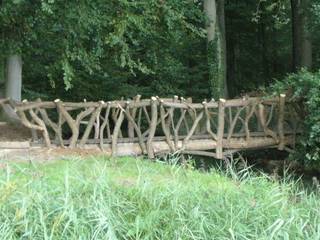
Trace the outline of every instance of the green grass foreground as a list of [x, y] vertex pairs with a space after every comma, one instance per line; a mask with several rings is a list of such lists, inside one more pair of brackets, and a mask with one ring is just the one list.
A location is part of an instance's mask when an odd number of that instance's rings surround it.
[[255, 176], [247, 170], [230, 178], [219, 172], [203, 173], [192, 169], [187, 170], [177, 166], [130, 158], [119, 159], [115, 162], [101, 158], [84, 160], [63, 160], [45, 164], [37, 163], [17, 163], [3, 164], [0, 176], [0, 239], [164, 239], [320, 239], [320, 198], [318, 193], [308, 193], [302, 190], [297, 190], [296, 183], [290, 181], [278, 183], [265, 176]]

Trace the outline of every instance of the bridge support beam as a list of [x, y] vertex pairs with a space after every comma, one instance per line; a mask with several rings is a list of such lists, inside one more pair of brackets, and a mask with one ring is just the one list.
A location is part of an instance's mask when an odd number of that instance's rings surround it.
[[[243, 150], [261, 148], [270, 148], [278, 146], [278, 142], [274, 139], [270, 137], [253, 137], [251, 141], [247, 142], [245, 138], [233, 138], [229, 140], [223, 140], [224, 149], [228, 152], [230, 150]], [[192, 140], [189, 140], [185, 147], [185, 151], [209, 151], [217, 149], [217, 142], [210, 139], [196, 139]], [[141, 155], [143, 154], [139, 143], [124, 143], [118, 142], [117, 147], [117, 152], [116, 156], [134, 156]], [[153, 153], [156, 155], [170, 153], [170, 148], [168, 144], [164, 141], [153, 141], [152, 146]], [[112, 155], [112, 144], [104, 144], [103, 152], [109, 156], [115, 156], [114, 154]], [[294, 142], [294, 136], [285, 136], [284, 141], [285, 145], [292, 145]], [[86, 148], [98, 148], [98, 144], [88, 144], [83, 147]], [[182, 147], [183, 141], [178, 141], [178, 147]], [[222, 154], [223, 157], [223, 151]]]
[[217, 141], [216, 154], [218, 159], [223, 159], [223, 145], [224, 147], [223, 140], [225, 124], [225, 105], [226, 101], [225, 99], [221, 99], [219, 100], [218, 109], [219, 107], [218, 112], [218, 124]]

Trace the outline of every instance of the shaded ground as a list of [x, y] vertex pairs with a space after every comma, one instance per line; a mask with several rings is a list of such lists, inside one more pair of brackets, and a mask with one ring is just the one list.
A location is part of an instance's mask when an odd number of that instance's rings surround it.
[[66, 158], [71, 157], [84, 158], [90, 156], [100, 156], [104, 154], [98, 149], [79, 149], [57, 148], [53, 148], [49, 149], [45, 148], [33, 148], [31, 149], [12, 149], [0, 150], [0, 160], [16, 161], [20, 162], [31, 161], [43, 162]]
[[0, 141], [25, 141], [31, 138], [31, 133], [29, 129], [21, 125], [11, 124], [4, 122], [0, 122]]

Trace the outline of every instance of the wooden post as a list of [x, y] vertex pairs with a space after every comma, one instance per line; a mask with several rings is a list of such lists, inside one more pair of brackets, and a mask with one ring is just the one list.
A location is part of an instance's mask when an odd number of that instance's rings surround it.
[[147, 141], [147, 149], [148, 157], [149, 159], [153, 159], [155, 157], [154, 154], [152, 143], [155, 134], [157, 123], [158, 118], [157, 101], [156, 103], [157, 99], [154, 97], [152, 97], [151, 100], [151, 116], [150, 129]]
[[120, 112], [115, 124], [114, 130], [112, 136], [112, 157], [115, 157], [117, 154], [117, 144], [118, 138], [120, 134], [121, 130], [121, 126], [124, 119], [124, 112], [120, 107]]
[[[139, 144], [142, 151], [142, 154], [145, 154], [147, 152], [143, 136], [142, 137], [141, 129], [140, 129], [131, 115], [130, 108], [129, 109], [130, 104], [129, 100], [126, 104], [126, 110], [124, 112], [126, 116], [128, 123], [131, 123], [133, 127], [136, 132], [137, 136], [139, 140]], [[132, 138], [131, 138], [132, 140], [134, 139]]]
[[63, 116], [70, 128], [72, 132], [72, 136], [71, 137], [69, 146], [70, 148], [74, 148], [76, 145], [78, 139], [79, 133], [79, 129], [76, 124], [72, 117], [70, 115], [66, 110], [63, 105], [62, 101], [59, 99], [57, 99], [53, 102], [55, 102], [58, 112]]
[[103, 149], [104, 134], [104, 130], [107, 126], [107, 138], [110, 139], [111, 137], [109, 122], [110, 106], [111, 102], [108, 102], [107, 105], [107, 107], [104, 118], [104, 121], [101, 126], [100, 131], [99, 137], [100, 139], [100, 147], [102, 151]]
[[[32, 141], [36, 142], [40, 140], [39, 139], [38, 134], [36, 129], [32, 128], [30, 128], [32, 139]], [[22, 104], [24, 104], [28, 103], [28, 100], [24, 99], [22, 102]], [[32, 124], [35, 124], [33, 123], [35, 122], [31, 121]]]
[[51, 144], [50, 137], [45, 124], [42, 119], [37, 116], [37, 114], [32, 110], [34, 109], [30, 109], [29, 112], [30, 115], [36, 124], [42, 128], [42, 133], [44, 141], [45, 141], [46, 147], [50, 148], [51, 146]]
[[213, 140], [217, 140], [217, 135], [214, 133], [213, 132], [211, 129], [210, 114], [208, 109], [207, 102], [205, 101], [201, 104], [203, 104], [206, 117], [206, 128], [207, 134], [208, 132]]
[[280, 150], [284, 150], [285, 145], [284, 140], [285, 139], [284, 132], [284, 115], [285, 101], [286, 95], [284, 94], [280, 94], [279, 101], [279, 110], [278, 123], [279, 141], [278, 149]]
[[95, 128], [94, 135], [94, 139], [99, 139], [100, 122], [100, 115], [101, 111], [96, 118], [94, 125], [94, 130]]
[[[128, 137], [130, 138], [134, 138], [134, 128], [132, 122], [128, 122]], [[135, 121], [137, 110], [137, 108], [135, 107], [133, 107], [131, 114], [132, 117]], [[136, 103], [140, 101], [141, 97], [141, 95], [137, 95], [134, 99], [135, 104]]]
[[96, 109], [92, 114], [90, 120], [89, 120], [86, 128], [81, 140], [80, 141], [79, 146], [82, 147], [84, 146], [88, 139], [90, 134], [95, 121], [97, 118], [97, 117], [99, 118], [100, 113], [105, 102], [101, 101], [100, 100], [99, 105]]
[[165, 118], [166, 118], [165, 108], [163, 106], [163, 100], [160, 99], [160, 117], [161, 119], [162, 129], [166, 139], [166, 141], [170, 149], [170, 152], [173, 153], [175, 152], [175, 148], [171, 141], [171, 138], [170, 129]]
[[218, 112], [218, 126], [217, 139], [217, 143], [216, 154], [218, 159], [223, 159], [223, 138], [224, 134], [225, 116], [225, 106], [226, 100], [224, 99], [219, 99], [219, 104], [218, 102], [219, 107]]

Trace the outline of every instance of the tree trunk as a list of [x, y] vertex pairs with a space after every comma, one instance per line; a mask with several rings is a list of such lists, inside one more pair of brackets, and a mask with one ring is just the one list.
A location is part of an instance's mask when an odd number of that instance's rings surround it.
[[[263, 74], [264, 86], [267, 86], [270, 82], [271, 77], [270, 76], [269, 64], [268, 53], [268, 49], [271, 49], [267, 47], [266, 31], [266, 27], [265, 24], [262, 19], [258, 27], [258, 36], [261, 52], [261, 61], [262, 65], [259, 66], [261, 66], [262, 74]], [[259, 80], [257, 80], [256, 85], [257, 89], [258, 88], [260, 84]]]
[[312, 45], [310, 37], [310, 32], [309, 34], [307, 23], [308, 25], [308, 18], [309, 0], [291, 0], [292, 25], [292, 40], [293, 44], [292, 49], [293, 60], [292, 63], [293, 71], [296, 71], [302, 68], [311, 69], [312, 65]]
[[21, 101], [21, 97], [22, 79], [22, 60], [20, 55], [12, 55], [7, 58], [7, 72], [6, 85], [5, 96], [12, 99], [17, 101]]
[[310, 13], [309, 11], [310, 7], [310, 0], [304, 0], [303, 13], [302, 24], [303, 28], [303, 32], [302, 51], [301, 66], [306, 68], [310, 70], [312, 67], [312, 45], [311, 36], [308, 25], [309, 21], [308, 17]]
[[5, 97], [5, 93], [4, 88], [5, 90], [5, 63], [3, 59], [0, 59], [0, 99]]
[[301, 18], [299, 12], [299, 0], [291, 0], [291, 5], [292, 33], [292, 67], [294, 72], [299, 66], [300, 64], [299, 58], [300, 60], [301, 56], [300, 58], [301, 51], [301, 43], [302, 41], [301, 36], [302, 38], [301, 30], [302, 32], [301, 25]]
[[221, 50], [221, 67], [223, 87], [223, 95], [220, 97], [227, 98], [228, 96], [227, 75], [227, 54], [226, 37], [225, 18], [225, 0], [220, 0], [218, 3], [218, 11], [217, 11], [219, 31], [220, 32]]
[[215, 0], [205, 0], [204, 3], [204, 11], [206, 15], [207, 19], [206, 27], [207, 35], [207, 39], [208, 43], [212, 42], [215, 38], [216, 32], [217, 11], [216, 2]]
[[204, 11], [207, 17], [206, 29], [207, 31], [208, 56], [209, 74], [209, 80], [211, 88], [211, 94], [213, 98], [217, 99], [221, 97], [227, 97], [226, 70], [226, 45], [225, 30], [224, 7], [224, 0], [220, 0], [217, 5], [216, 0], [204, 0]]

